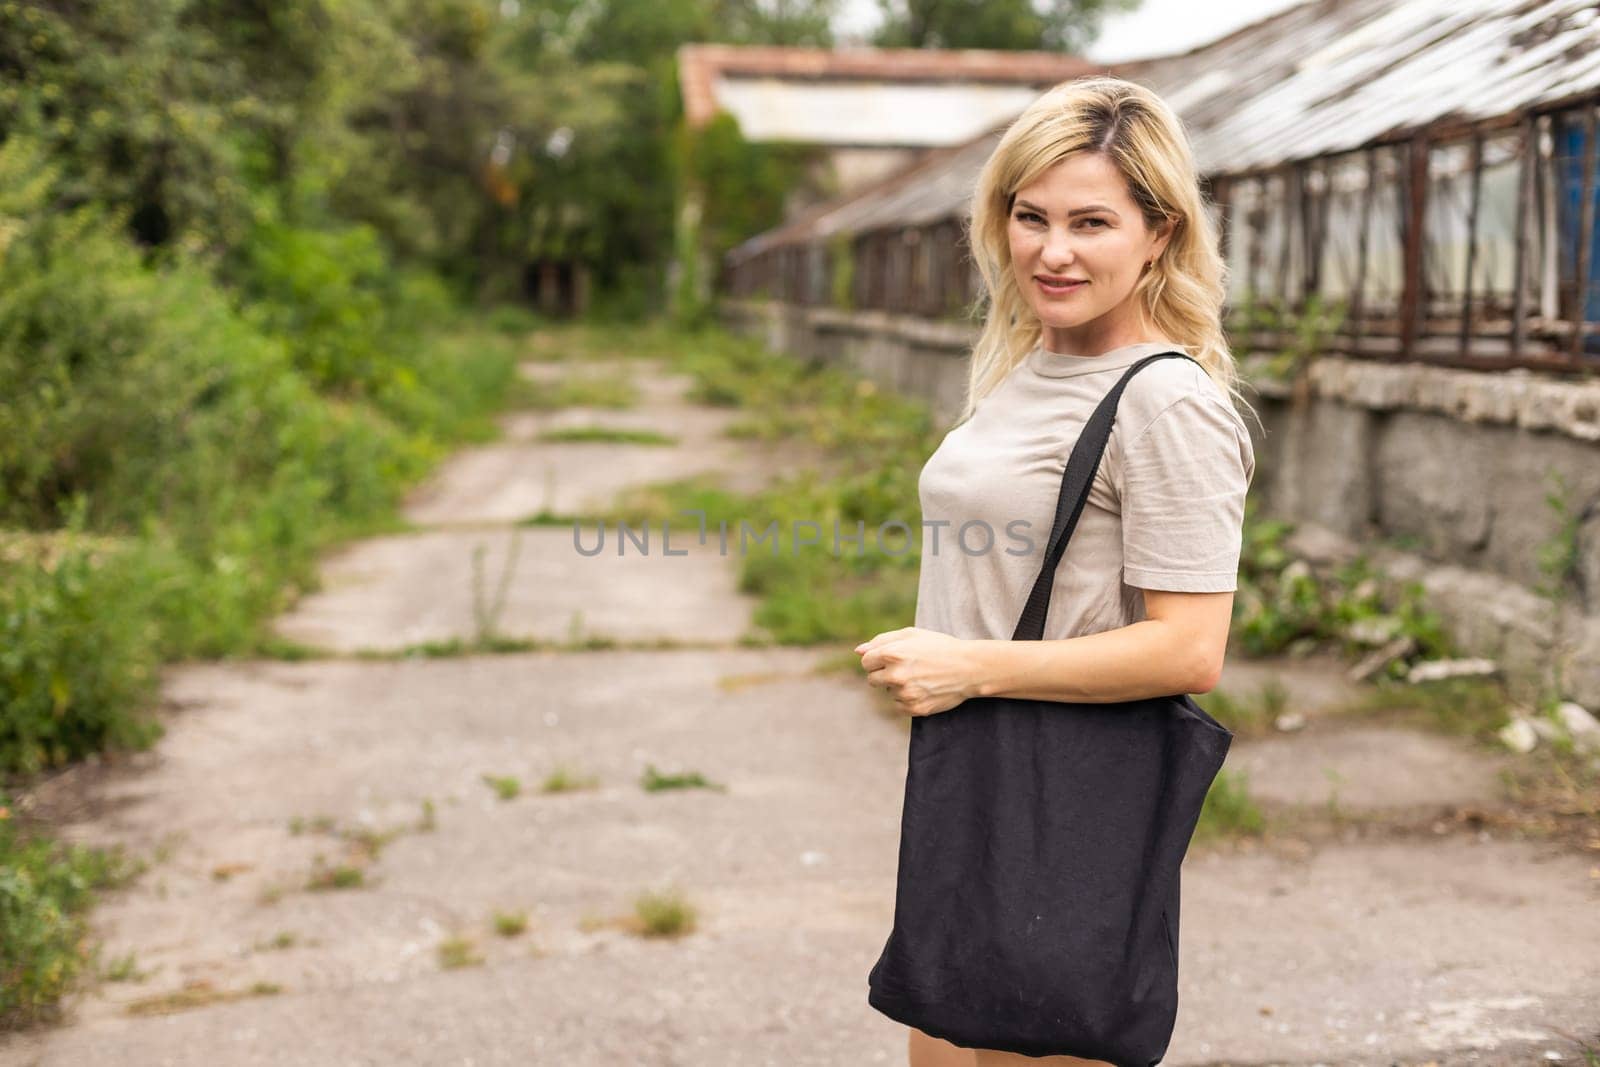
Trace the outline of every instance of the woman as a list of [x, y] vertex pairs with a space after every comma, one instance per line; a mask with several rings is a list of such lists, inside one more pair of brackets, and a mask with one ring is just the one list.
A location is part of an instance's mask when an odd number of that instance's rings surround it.
[[[1221, 672], [1236, 584], [1245, 495], [1255, 464], [1250, 435], [1236, 411], [1237, 376], [1221, 330], [1225, 272], [1181, 122], [1157, 96], [1134, 82], [1094, 75], [1058, 85], [1038, 99], [1007, 129], [978, 178], [968, 228], [970, 246], [987, 291], [988, 314], [972, 355], [966, 409], [924, 467], [919, 482], [924, 531], [915, 626], [879, 634], [857, 647], [869, 684], [889, 690], [899, 711], [910, 716], [938, 715], [977, 695], [1095, 703], [1209, 691]], [[1090, 413], [1131, 364], [1149, 354], [1173, 349], [1194, 357], [1156, 360], [1129, 380], [1079, 523], [1055, 574], [1044, 641], [1012, 641], [1011, 632], [1040, 564], [1040, 555], [958, 537], [962, 524], [980, 520], [995, 532], [1022, 518], [1035, 545], [1048, 538], [1066, 458]], [[1070, 1056], [1034, 1057], [956, 1045], [910, 1028], [910, 1067], [1001, 1067], [1104, 1063]]]

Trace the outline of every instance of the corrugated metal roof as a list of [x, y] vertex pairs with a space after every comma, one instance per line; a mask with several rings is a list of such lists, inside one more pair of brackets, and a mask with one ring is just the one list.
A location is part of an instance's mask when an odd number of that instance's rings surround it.
[[689, 125], [699, 125], [709, 120], [719, 107], [718, 80], [775, 79], [797, 84], [831, 81], [879, 83], [883, 82], [1046, 86], [1099, 67], [1076, 55], [1041, 51], [1009, 51], [978, 49], [929, 49], [857, 47], [752, 46], [724, 44], [685, 44], [678, 49], [679, 74]]
[[[1152, 87], [1184, 118], [1201, 172], [1216, 176], [1356, 148], [1381, 137], [1449, 118], [1489, 119], [1600, 88], [1600, 14], [1593, 0], [1531, 0], [1517, 5], [1476, 0], [1312, 0], [1185, 53], [1116, 67], [1113, 71]], [[776, 245], [836, 232], [918, 224], [938, 218], [964, 215], [976, 176], [1002, 131], [997, 129], [899, 173], [862, 192], [816, 208], [737, 247], [729, 256], [736, 260]]]
[[886, 147], [928, 147], [962, 143], [1019, 114], [1038, 94], [1039, 88], [1027, 85], [854, 82], [800, 82], [776, 78], [717, 78], [715, 92], [722, 109], [737, 118], [742, 135], [750, 141]]
[[1319, 0], [1287, 11], [1244, 34], [1165, 62], [1150, 63], [1141, 80], [1162, 95], [1185, 119], [1201, 170], [1211, 173], [1238, 171], [1357, 147], [1392, 132], [1419, 127], [1446, 117], [1481, 120], [1600, 87], [1600, 15], [1592, 0], [1559, 0], [1514, 4], [1485, 0]]
[[856, 232], [888, 225], [916, 225], [965, 213], [977, 174], [1001, 134], [996, 129], [964, 145], [934, 151], [905, 170], [896, 172], [859, 193], [849, 195], [811, 207], [783, 225], [746, 240], [727, 254], [732, 263], [777, 245], [824, 238], [838, 232]]

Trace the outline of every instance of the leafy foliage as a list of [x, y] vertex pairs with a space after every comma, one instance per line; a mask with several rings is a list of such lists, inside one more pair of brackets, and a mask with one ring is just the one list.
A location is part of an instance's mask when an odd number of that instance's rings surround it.
[[58, 1019], [60, 998], [97, 954], [86, 943], [86, 914], [97, 889], [122, 883], [138, 867], [118, 850], [106, 851], [79, 845], [62, 846], [20, 828], [9, 797], [0, 791], [0, 977], [0, 1031]]
[[1083, 51], [1096, 35], [1105, 15], [1136, 8], [1140, 0], [1004, 0], [878, 0], [883, 17], [874, 42], [881, 47], [950, 48], [973, 48], [1015, 50], [1048, 50], [1074, 53]]

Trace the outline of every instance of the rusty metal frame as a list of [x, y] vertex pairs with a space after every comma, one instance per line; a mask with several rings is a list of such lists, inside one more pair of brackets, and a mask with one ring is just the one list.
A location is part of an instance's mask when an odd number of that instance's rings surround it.
[[[1600, 265], [1592, 262], [1600, 95], [1591, 91], [1481, 121], [1455, 120], [1388, 133], [1361, 146], [1319, 156], [1206, 176], [1217, 207], [1219, 249], [1228, 263], [1243, 251], [1244, 289], [1260, 299], [1272, 285], [1284, 307], [1299, 304], [1327, 287], [1322, 261], [1326, 253], [1336, 161], [1365, 159], [1366, 180], [1360, 196], [1355, 272], [1339, 347], [1355, 357], [1408, 360], [1492, 369], [1517, 366], [1550, 371], [1598, 370], [1600, 358], [1585, 351], [1585, 340], [1600, 330], [1600, 322], [1588, 322], [1588, 291]], [[851, 294], [856, 306], [945, 315], [954, 295], [968, 308], [981, 296], [961, 220], [953, 217], [925, 224], [860, 230], [852, 238], [855, 269]], [[1584, 154], [1579, 185], [1575, 305], [1560, 310], [1564, 322], [1541, 319], [1535, 299], [1541, 283], [1535, 248], [1560, 237], [1573, 220], [1558, 213], [1558, 233], [1544, 234], [1545, 218], [1537, 217], [1543, 127], [1554, 115], [1580, 113]], [[1467, 213], [1466, 271], [1455, 330], [1449, 332], [1435, 316], [1449, 314], [1448, 304], [1430, 307], [1426, 271], [1430, 151], [1438, 145], [1470, 141], [1470, 195]], [[1509, 324], [1504, 323], [1504, 294], [1476, 278], [1483, 260], [1485, 140], [1510, 131], [1518, 135]], [[1399, 315], [1373, 317], [1366, 290], [1374, 268], [1371, 235], [1380, 190], [1381, 152], [1395, 152], [1396, 216], [1401, 225]], [[731, 292], [754, 292], [766, 285], [782, 299], [827, 303], [831, 298], [831, 281], [815, 292], [801, 242], [766, 249], [739, 263], [728, 278]], [[918, 292], [911, 275], [919, 265], [904, 241], [913, 228], [923, 244], [928, 292]], [[1285, 225], [1279, 248], [1268, 248], [1269, 212], [1279, 213]], [[1320, 198], [1308, 194], [1313, 171], [1323, 179]], [[1272, 203], [1268, 194], [1272, 182], [1281, 181], [1281, 203]], [[1295, 247], [1301, 248], [1305, 260], [1291, 276]], [[1530, 331], [1537, 331], [1539, 346], [1530, 349]]]
[[1459, 354], [1463, 359], [1467, 358], [1470, 346], [1473, 304], [1473, 277], [1476, 266], [1478, 244], [1478, 228], [1482, 189], [1482, 170], [1484, 139], [1482, 129], [1474, 129], [1471, 150], [1471, 166], [1472, 177], [1468, 219], [1468, 243], [1459, 338]]

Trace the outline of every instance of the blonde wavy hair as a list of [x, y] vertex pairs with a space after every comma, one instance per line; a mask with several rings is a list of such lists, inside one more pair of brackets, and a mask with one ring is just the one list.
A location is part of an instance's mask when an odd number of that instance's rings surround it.
[[1079, 152], [1102, 152], [1126, 178], [1129, 192], [1152, 230], [1169, 218], [1175, 221], [1174, 233], [1152, 267], [1142, 274], [1133, 291], [1149, 320], [1167, 337], [1186, 349], [1236, 404], [1252, 411], [1240, 392], [1238, 371], [1224, 338], [1222, 317], [1226, 294], [1226, 270], [1214, 226], [1205, 207], [1190, 146], [1182, 122], [1164, 101], [1144, 86], [1110, 75], [1089, 75], [1058, 84], [1039, 97], [1008, 127], [978, 176], [966, 228], [968, 244], [985, 288], [974, 307], [985, 319], [971, 356], [966, 402], [959, 421], [964, 421], [1042, 338], [1042, 324], [1018, 287], [1009, 249], [1008, 224], [1015, 194], [1063, 158]]

